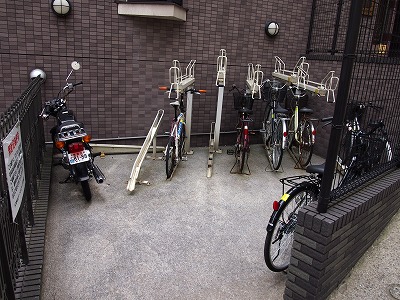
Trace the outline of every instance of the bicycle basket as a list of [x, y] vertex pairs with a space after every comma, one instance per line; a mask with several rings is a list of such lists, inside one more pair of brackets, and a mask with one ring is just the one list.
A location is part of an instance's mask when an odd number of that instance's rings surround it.
[[[287, 92], [285, 96], [285, 108], [290, 110], [294, 111], [296, 102], [295, 98], [291, 92]], [[299, 108], [307, 107], [309, 98], [309, 94], [310, 93], [306, 92], [306, 95], [300, 98], [298, 105], [299, 105]]]
[[[287, 88], [283, 88], [281, 87], [285, 84], [277, 80], [272, 80], [270, 84], [268, 83], [267, 83], [263, 85], [262, 94], [262, 100], [269, 103], [276, 92], [275, 98], [276, 96], [277, 101], [282, 104], [284, 103], [287, 91]], [[274, 91], [273, 87], [278, 87], [279, 89], [278, 91]]]
[[237, 110], [244, 108], [249, 109], [247, 110], [252, 110], [254, 99], [250, 96], [245, 96], [239, 93], [233, 93], [234, 101], [234, 109]]

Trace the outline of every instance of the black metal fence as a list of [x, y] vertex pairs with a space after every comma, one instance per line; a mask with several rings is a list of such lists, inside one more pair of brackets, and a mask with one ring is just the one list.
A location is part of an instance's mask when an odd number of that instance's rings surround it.
[[[27, 88], [10, 108], [0, 116], [0, 132], [2, 144], [0, 148], [0, 170], [1, 174], [0, 187], [0, 251], [1, 255], [0, 264], [0, 293], [1, 299], [15, 299], [14, 291], [18, 275], [18, 271], [20, 267], [29, 263], [27, 248], [27, 240], [25, 234], [27, 228], [34, 225], [34, 214], [32, 206], [32, 200], [38, 197], [38, 193], [37, 180], [40, 176], [41, 165], [45, 144], [43, 128], [43, 123], [39, 118], [41, 107], [41, 101], [40, 92], [42, 81], [40, 77], [33, 79]], [[7, 180], [6, 167], [7, 169], [3, 148], [4, 140], [18, 123], [19, 124], [21, 136], [19, 138], [22, 145], [22, 156], [24, 167], [25, 183], [21, 205], [14, 221], [12, 215], [12, 210], [10, 201], [9, 184]]]
[[400, 145], [399, 127], [400, 105], [400, 89], [398, 83], [400, 79], [400, 0], [354, 0], [350, 1], [314, 0], [307, 47], [308, 58], [314, 59], [342, 61], [342, 65], [331, 135], [329, 144], [324, 178], [321, 190], [319, 211], [326, 211], [329, 201], [353, 190], [364, 183], [398, 164]]

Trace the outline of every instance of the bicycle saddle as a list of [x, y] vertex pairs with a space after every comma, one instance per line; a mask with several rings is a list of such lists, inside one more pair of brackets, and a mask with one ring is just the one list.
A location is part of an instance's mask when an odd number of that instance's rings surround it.
[[250, 110], [244, 107], [242, 109], [241, 107], [238, 111], [241, 113], [244, 113], [248, 115], [249, 115], [253, 113], [253, 110]]
[[288, 112], [290, 111], [284, 108], [278, 103], [277, 104], [277, 105], [275, 109], [276, 114], [277, 113], [286, 114], [290, 113]]
[[315, 173], [321, 175], [323, 175], [325, 166], [325, 163], [318, 165], [308, 165], [306, 169], [306, 172], [311, 173]]
[[313, 110], [309, 108], [305, 107], [301, 108], [299, 110], [300, 113], [309, 113], [309, 114], [313, 113]]

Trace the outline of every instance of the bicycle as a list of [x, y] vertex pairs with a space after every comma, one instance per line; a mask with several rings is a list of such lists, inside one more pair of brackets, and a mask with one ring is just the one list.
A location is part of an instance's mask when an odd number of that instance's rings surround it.
[[[279, 201], [273, 201], [273, 212], [269, 220], [267, 227], [267, 233], [264, 248], [264, 256], [265, 262], [269, 269], [275, 272], [283, 271], [289, 266], [294, 235], [297, 222], [297, 216], [299, 209], [312, 202], [317, 200], [320, 191], [325, 165], [309, 165], [306, 169], [307, 175], [293, 176], [280, 179], [282, 184], [283, 194]], [[360, 144], [354, 142], [355, 149], [350, 149], [349, 153], [352, 153], [351, 163], [345, 168], [338, 186], [344, 186], [351, 182], [347, 180], [342, 180], [349, 174], [354, 174], [346, 178], [357, 179], [354, 175], [361, 176], [358, 170], [370, 170], [376, 162], [376, 159], [381, 160], [382, 151], [376, 154], [377, 150], [374, 143], [370, 143], [370, 139], [379, 134], [380, 141], [381, 145], [388, 145], [387, 134], [380, 130], [384, 127], [383, 121], [379, 121], [379, 126], [372, 125], [372, 129], [366, 133], [360, 131], [355, 134], [359, 137]], [[373, 156], [375, 159], [362, 159], [361, 153], [357, 150], [363, 148], [363, 156]], [[324, 122], [330, 122], [333, 118], [327, 118], [320, 120]], [[285, 185], [290, 186], [289, 190], [285, 193]]]
[[[167, 179], [171, 178], [179, 162], [186, 159], [184, 156], [185, 152], [185, 148], [186, 130], [185, 126], [186, 124], [185, 114], [186, 110], [183, 102], [184, 95], [188, 93], [197, 94], [205, 93], [205, 90], [197, 90], [193, 88], [186, 89], [183, 91], [178, 91], [172, 88], [164, 87], [160, 87], [159, 89], [164, 91], [168, 91], [170, 100], [176, 100], [169, 103], [174, 109], [174, 117], [171, 122], [168, 142], [164, 153], [164, 157], [166, 162], [166, 171]], [[171, 93], [177, 93], [177, 97], [171, 97]]]
[[[233, 154], [235, 155], [235, 163], [230, 172], [231, 174], [236, 173], [245, 174], [250, 175], [251, 173], [247, 162], [250, 151], [249, 123], [254, 122], [249, 116], [253, 113], [252, 109], [254, 100], [251, 93], [244, 92], [239, 90], [234, 84], [229, 92], [236, 90], [233, 94], [234, 100], [234, 109], [238, 111], [238, 122], [236, 126], [237, 133], [236, 138], [236, 142], [234, 146]], [[232, 172], [236, 165], [238, 165], [238, 172]], [[247, 167], [248, 173], [243, 172], [245, 164]], [[227, 154], [230, 154], [229, 150]]]
[[312, 109], [305, 107], [300, 107], [300, 101], [307, 96], [306, 90], [295, 85], [288, 87], [293, 97], [294, 106], [292, 109], [293, 113], [290, 119], [288, 133], [288, 147], [292, 153], [294, 153], [293, 148], [297, 148], [296, 160], [300, 164], [301, 168], [305, 168], [310, 163], [313, 152], [313, 146], [315, 142], [315, 138], [316, 132], [310, 116], [313, 112]]
[[264, 146], [273, 153], [269, 154], [270, 161], [273, 169], [278, 170], [281, 164], [284, 150], [286, 146], [287, 130], [286, 122], [289, 111], [281, 106], [279, 102], [280, 99], [285, 98], [286, 94], [283, 89], [287, 85], [277, 80], [271, 80], [267, 79], [263, 84], [263, 100], [267, 102], [262, 123], [262, 128], [260, 131], [262, 135]]
[[[337, 168], [342, 176], [341, 180], [339, 184], [346, 184], [361, 176], [369, 171], [377, 165], [390, 161], [392, 158], [392, 150], [389, 142], [388, 137], [383, 120], [379, 120], [375, 122], [369, 122], [367, 125], [368, 132], [364, 132], [361, 128], [361, 124], [363, 116], [367, 108], [371, 108], [377, 110], [384, 108], [370, 103], [355, 102], [349, 104], [348, 117], [345, 123], [345, 130], [342, 138], [344, 151], [339, 152], [337, 160]], [[365, 155], [368, 149], [370, 155]]]

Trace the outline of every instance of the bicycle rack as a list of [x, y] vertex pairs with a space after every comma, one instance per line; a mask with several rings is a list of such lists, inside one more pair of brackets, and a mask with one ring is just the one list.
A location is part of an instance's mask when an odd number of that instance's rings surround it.
[[253, 100], [255, 94], [258, 94], [258, 99], [261, 99], [261, 87], [263, 80], [263, 73], [261, 70], [261, 66], [262, 65], [258, 64], [254, 67], [254, 65], [250, 63], [249, 65], [248, 63], [248, 72], [246, 82], [247, 93], [251, 93]]
[[[193, 86], [195, 81], [194, 72], [194, 67], [196, 60], [191, 60], [187, 66], [184, 75], [182, 74], [179, 61], [177, 60], [173, 60], [173, 66], [169, 70], [170, 89], [168, 93], [168, 97], [171, 98], [171, 94], [174, 90], [176, 93], [176, 99], [179, 99], [179, 94], [184, 92], [189, 89]], [[193, 154], [193, 152], [190, 148], [191, 124], [192, 117], [193, 95], [192, 93], [188, 93], [186, 97], [187, 102], [186, 109], [186, 135], [185, 150], [187, 154]]]
[[318, 95], [319, 96], [325, 96], [327, 101], [327, 102], [334, 103], [336, 99], [335, 95], [335, 91], [337, 87], [339, 80], [334, 71], [329, 71], [325, 77], [319, 82], [311, 81], [309, 78], [309, 64], [305, 62], [306, 58], [301, 56], [292, 71], [286, 69], [286, 66], [283, 60], [277, 56], [275, 56], [275, 69], [272, 73], [272, 76], [276, 77], [300, 88], [302, 88]]
[[218, 97], [216, 117], [216, 122], [212, 122], [211, 125], [208, 162], [207, 177], [210, 178], [212, 174], [213, 160], [214, 152], [221, 153], [223, 152], [219, 148], [219, 141], [221, 120], [223, 101], [224, 90], [225, 84], [227, 65], [227, 58], [225, 49], [221, 49], [220, 54], [217, 59], [217, 74], [216, 85], [218, 88]]
[[149, 185], [149, 181], [137, 181], [142, 163], [145, 158], [152, 141], [153, 143], [153, 159], [156, 159], [156, 141], [157, 131], [160, 123], [164, 114], [164, 110], [160, 109], [157, 114], [149, 131], [140, 151], [137, 157], [133, 166], [129, 181], [128, 180], [127, 190], [131, 192], [135, 189], [136, 183]]

